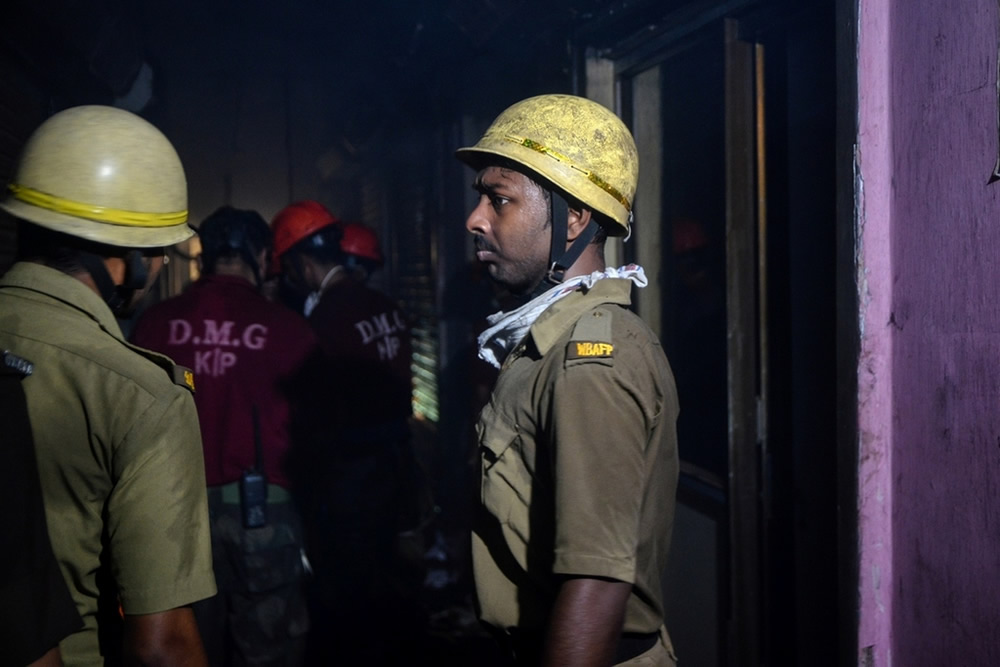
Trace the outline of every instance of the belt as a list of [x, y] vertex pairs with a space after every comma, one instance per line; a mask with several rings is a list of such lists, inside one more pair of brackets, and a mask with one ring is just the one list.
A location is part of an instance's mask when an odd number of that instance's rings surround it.
[[[541, 659], [543, 635], [541, 631], [528, 631], [515, 628], [511, 628], [508, 634], [500, 634], [501, 641], [508, 645], [518, 664], [535, 664]], [[621, 635], [618, 643], [614, 660], [614, 664], [623, 663], [645, 653], [656, 645], [659, 639], [659, 632], [645, 633], [638, 633], [626, 632]]]
[[[224, 504], [240, 504], [240, 497], [239, 482], [233, 482], [222, 486], [206, 487], [209, 494], [221, 499]], [[290, 492], [284, 488], [275, 484], [268, 484], [267, 489], [267, 500], [268, 504], [277, 504], [290, 502], [292, 498]]]

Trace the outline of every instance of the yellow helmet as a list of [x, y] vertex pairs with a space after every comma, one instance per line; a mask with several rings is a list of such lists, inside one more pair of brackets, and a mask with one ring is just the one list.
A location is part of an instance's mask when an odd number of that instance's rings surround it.
[[496, 118], [475, 146], [458, 149], [456, 156], [468, 165], [478, 169], [486, 165], [490, 155], [503, 157], [526, 167], [585, 205], [613, 220], [621, 229], [609, 229], [608, 233], [626, 235], [632, 219], [632, 204], [638, 177], [638, 153], [633, 137], [622, 121], [606, 107], [585, 98], [560, 94], [548, 94], [525, 99], [509, 107]]
[[0, 206], [12, 215], [46, 228], [99, 243], [136, 248], [168, 246], [190, 238], [195, 233], [187, 224], [187, 186], [182, 164], [173, 146], [156, 127], [133, 113], [112, 107], [90, 105], [71, 108], [53, 115], [34, 131], [23, 150], [14, 180], [8, 187], [9, 193]]

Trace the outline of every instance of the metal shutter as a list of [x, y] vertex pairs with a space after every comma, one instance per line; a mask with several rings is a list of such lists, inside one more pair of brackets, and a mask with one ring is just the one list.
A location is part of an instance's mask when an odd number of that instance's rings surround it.
[[412, 318], [413, 370], [413, 407], [416, 417], [436, 423], [439, 417], [438, 377], [438, 326], [433, 255], [433, 236], [426, 220], [427, 184], [422, 182], [403, 182], [395, 191], [398, 195], [394, 207], [391, 248], [396, 275], [397, 296]]

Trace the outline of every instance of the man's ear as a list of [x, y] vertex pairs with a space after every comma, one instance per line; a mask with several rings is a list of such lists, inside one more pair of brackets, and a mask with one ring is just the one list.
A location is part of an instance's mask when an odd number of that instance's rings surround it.
[[591, 210], [583, 208], [574, 208], [570, 207], [568, 210], [567, 233], [567, 241], [572, 242], [587, 228], [592, 218], [592, 214]]

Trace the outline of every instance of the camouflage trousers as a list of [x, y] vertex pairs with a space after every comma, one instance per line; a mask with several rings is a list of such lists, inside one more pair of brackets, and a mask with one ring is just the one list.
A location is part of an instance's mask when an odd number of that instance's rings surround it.
[[224, 500], [222, 489], [210, 487], [208, 492], [213, 554], [213, 564], [219, 595], [194, 605], [195, 614], [212, 667], [247, 666], [294, 666], [302, 663], [309, 622], [304, 589], [305, 576], [301, 558], [303, 539], [301, 521], [292, 502], [272, 503], [267, 504], [267, 524], [261, 528], [244, 529], [239, 502], [234, 502], [230, 492]]

